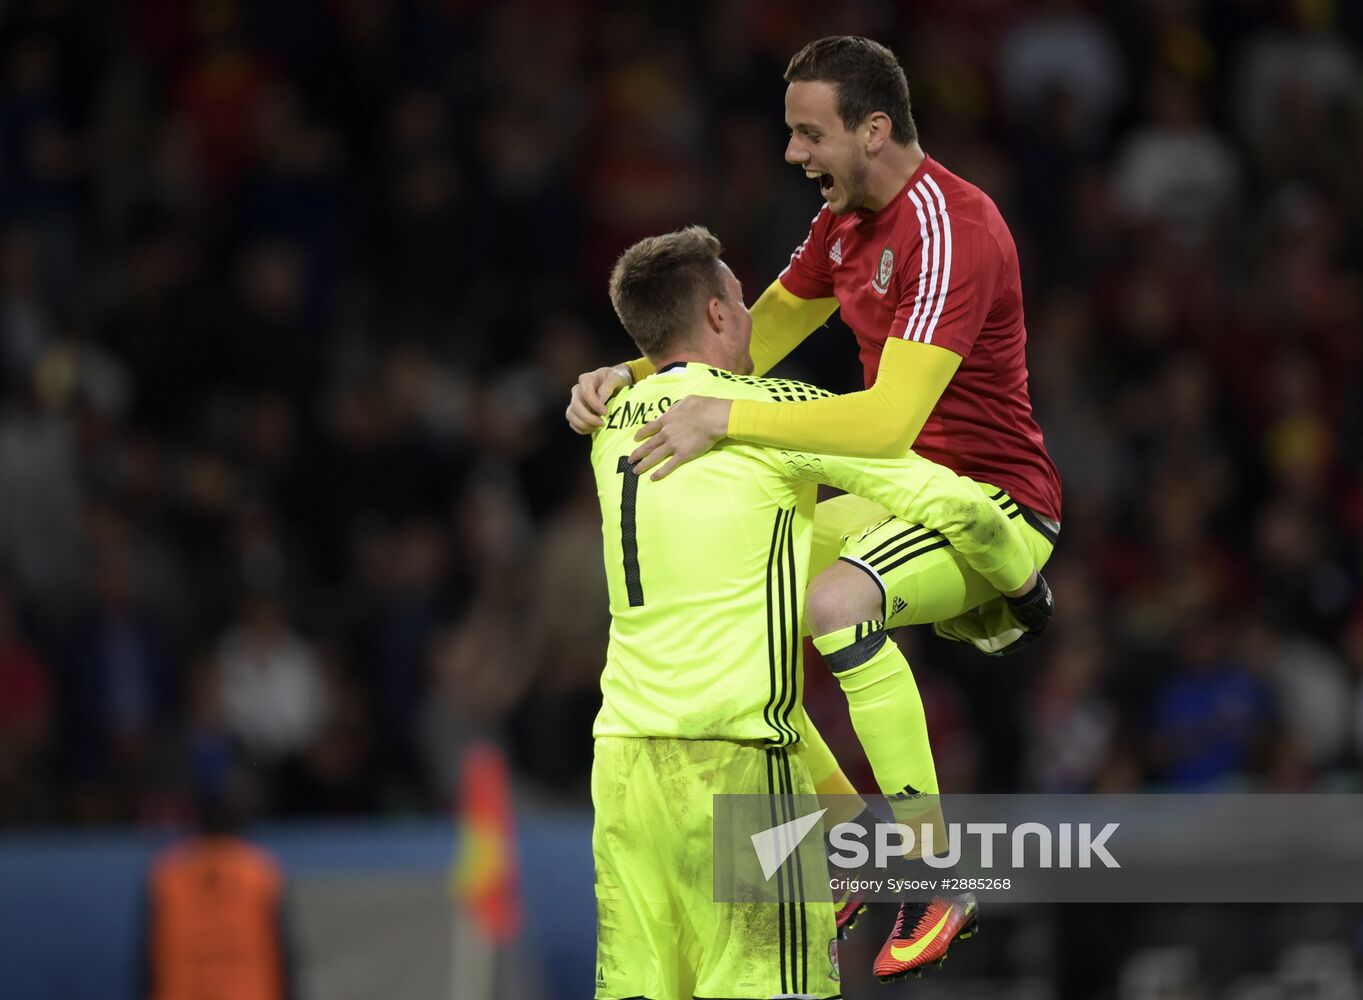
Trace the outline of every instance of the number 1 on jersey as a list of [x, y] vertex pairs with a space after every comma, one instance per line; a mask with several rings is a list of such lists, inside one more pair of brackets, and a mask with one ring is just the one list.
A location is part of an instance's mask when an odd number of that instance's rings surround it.
[[630, 607], [639, 607], [645, 605], [639, 569], [636, 521], [636, 506], [638, 478], [625, 455], [618, 459], [617, 471], [623, 475], [621, 502], [621, 536], [625, 579]]

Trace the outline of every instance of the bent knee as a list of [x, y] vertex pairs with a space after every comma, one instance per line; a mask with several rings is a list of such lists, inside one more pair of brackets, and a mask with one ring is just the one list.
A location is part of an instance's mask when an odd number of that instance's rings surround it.
[[807, 599], [807, 613], [812, 635], [822, 635], [869, 620], [884, 618], [883, 595], [879, 586], [869, 573], [854, 564], [841, 559], [817, 576], [809, 588]]
[[947, 518], [954, 522], [957, 536], [969, 540], [976, 548], [985, 549], [997, 544], [1006, 528], [1006, 520], [995, 503], [982, 494], [976, 495], [971, 494], [952, 501], [947, 509]]

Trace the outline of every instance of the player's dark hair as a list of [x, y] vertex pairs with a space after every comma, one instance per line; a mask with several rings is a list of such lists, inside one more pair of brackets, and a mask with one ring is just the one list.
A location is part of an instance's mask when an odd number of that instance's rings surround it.
[[609, 295], [617, 316], [640, 350], [650, 358], [660, 357], [683, 342], [697, 323], [711, 298], [727, 299], [727, 288], [720, 266], [721, 243], [706, 227], [695, 225], [665, 235], [646, 238], [627, 249], [616, 262], [610, 278]]
[[891, 138], [902, 146], [916, 141], [917, 133], [911, 111], [909, 90], [905, 73], [895, 55], [886, 47], [870, 39], [857, 36], [828, 36], [809, 43], [792, 57], [784, 75], [786, 82], [820, 81], [833, 84], [837, 91], [837, 108], [840, 119], [848, 130], [856, 129], [875, 111], [883, 112], [891, 119]]

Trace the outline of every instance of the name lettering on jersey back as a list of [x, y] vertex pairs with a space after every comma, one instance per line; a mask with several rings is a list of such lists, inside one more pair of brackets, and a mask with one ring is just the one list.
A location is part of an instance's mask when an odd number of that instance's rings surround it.
[[640, 426], [651, 421], [666, 412], [672, 404], [670, 397], [661, 397], [656, 401], [640, 402], [632, 405], [628, 400], [622, 401], [621, 405], [609, 413], [606, 429], [622, 429]]

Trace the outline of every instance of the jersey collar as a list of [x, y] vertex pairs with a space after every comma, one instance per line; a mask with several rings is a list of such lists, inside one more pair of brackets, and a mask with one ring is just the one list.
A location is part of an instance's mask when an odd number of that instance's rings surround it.
[[897, 194], [884, 206], [880, 210], [873, 212], [862, 209], [856, 210], [860, 221], [869, 221], [891, 215], [907, 197], [909, 191], [921, 178], [930, 165], [936, 165], [931, 157], [926, 154], [919, 165]]

